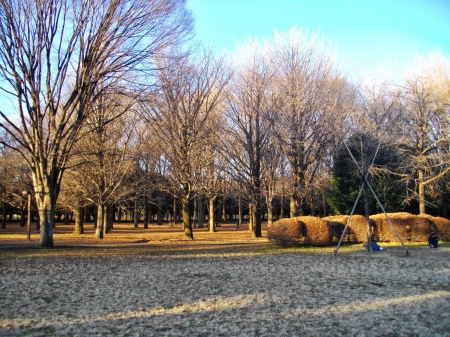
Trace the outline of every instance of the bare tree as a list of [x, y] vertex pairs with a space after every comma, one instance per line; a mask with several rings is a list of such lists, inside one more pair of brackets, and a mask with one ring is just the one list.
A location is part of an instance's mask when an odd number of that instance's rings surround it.
[[431, 206], [431, 200], [427, 200], [426, 186], [431, 193], [448, 175], [450, 171], [450, 129], [449, 124], [450, 88], [450, 62], [439, 55], [431, 55], [429, 62], [415, 64], [417, 71], [409, 76], [403, 87], [401, 126], [403, 131], [403, 137], [399, 139], [402, 151], [406, 156], [406, 161], [403, 165], [408, 179], [415, 182], [416, 190], [412, 192], [419, 202], [419, 214], [425, 214], [427, 204]]
[[181, 56], [172, 62], [168, 63], [161, 62], [159, 72], [159, 89], [154, 96], [148, 103], [146, 117], [155, 131], [159, 134], [164, 155], [170, 162], [170, 178], [173, 182], [172, 186], [179, 186], [182, 206], [183, 225], [186, 238], [193, 239], [192, 224], [190, 220], [190, 202], [195, 192], [196, 176], [199, 176], [204, 159], [203, 152], [207, 146], [212, 133], [209, 123], [212, 114], [219, 104], [228, 76], [222, 60], [215, 60], [210, 50], [204, 50], [198, 60], [193, 59], [193, 55]]
[[[83, 129], [90, 131], [76, 143], [70, 163], [76, 163], [70, 170], [70, 175], [79, 186], [79, 191], [84, 193], [84, 198], [89, 201], [97, 207], [97, 217], [96, 238], [102, 239], [109, 229], [106, 220], [106, 211], [108, 207], [129, 196], [129, 188], [124, 188], [125, 183], [131, 185], [131, 181], [127, 181], [136, 163], [136, 157], [139, 153], [141, 144], [138, 143], [136, 123], [138, 118], [131, 108], [134, 102], [124, 101], [122, 96], [120, 102], [115, 99], [119, 98], [113, 95], [109, 96], [104, 95], [95, 106], [95, 110], [88, 116]], [[119, 111], [124, 111], [115, 118]]]
[[68, 157], [79, 134], [79, 130], [91, 110], [90, 106], [109, 86], [123, 82], [125, 73], [151, 70], [151, 59], [169, 45], [181, 40], [191, 28], [191, 14], [185, 10], [184, 1], [110, 0], [46, 0], [42, 1], [26, 0], [22, 1], [0, 0], [0, 73], [4, 82], [3, 91], [16, 99], [16, 112], [0, 111], [0, 126], [11, 135], [19, 146], [15, 147], [27, 161], [32, 173], [34, 189], [41, 225], [41, 246], [53, 247], [53, 215], [62, 177]]
[[6, 229], [6, 215], [8, 209], [15, 208], [21, 211], [21, 226], [25, 225], [26, 196], [24, 196], [22, 192], [31, 193], [31, 177], [25, 161], [23, 159], [17, 152], [13, 151], [8, 147], [0, 146], [0, 201], [2, 205], [2, 219], [1, 228]]
[[228, 160], [235, 178], [240, 181], [247, 192], [251, 216], [250, 227], [255, 237], [261, 237], [261, 208], [263, 195], [262, 190], [262, 176], [263, 172], [262, 161], [268, 148], [271, 131], [272, 97], [270, 91], [270, 87], [273, 76], [273, 72], [268, 59], [265, 55], [263, 47], [257, 43], [251, 43], [241, 48], [240, 59], [231, 82], [226, 108], [228, 121], [228, 125], [224, 133], [228, 136], [224, 140], [224, 146], [228, 155]]
[[351, 99], [351, 92], [348, 88], [347, 83], [336, 66], [331, 48], [327, 46], [323, 38], [317, 33], [308, 34], [297, 29], [293, 29], [287, 34], [276, 34], [273, 44], [271, 57], [276, 72], [277, 124], [276, 130], [281, 148], [290, 162], [293, 185], [290, 194], [290, 217], [305, 213], [306, 198], [313, 190], [313, 182], [332, 141], [343, 122], [343, 118], [349, 107], [348, 103]]
[[270, 227], [273, 221], [273, 202], [276, 196], [277, 188], [277, 183], [280, 172], [279, 171], [282, 161], [283, 154], [277, 141], [276, 137], [273, 134], [268, 142], [267, 151], [265, 151], [262, 159], [263, 167], [262, 175], [263, 177], [263, 185], [264, 193], [266, 201], [268, 218], [268, 227]]

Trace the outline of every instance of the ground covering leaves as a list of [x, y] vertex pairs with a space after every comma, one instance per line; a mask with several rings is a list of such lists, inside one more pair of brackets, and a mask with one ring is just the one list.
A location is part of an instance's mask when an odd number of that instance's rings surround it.
[[206, 239], [195, 243], [159, 242], [142, 242], [139, 236], [130, 242], [90, 245], [61, 245], [52, 249], [41, 249], [32, 245], [0, 245], [0, 336], [450, 336], [450, 246], [444, 245], [437, 249], [430, 249], [423, 245], [408, 246], [409, 257], [405, 257], [405, 250], [399, 245], [389, 246], [387, 251], [370, 254], [357, 245], [342, 247], [335, 257], [333, 248], [298, 248], [284, 249], [274, 248], [262, 239], [249, 245], [240, 241], [211, 243]]

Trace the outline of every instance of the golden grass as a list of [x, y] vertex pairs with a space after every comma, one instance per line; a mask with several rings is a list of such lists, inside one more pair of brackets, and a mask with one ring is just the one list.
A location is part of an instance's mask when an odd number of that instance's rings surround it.
[[[54, 239], [55, 245], [67, 245], [133, 243], [166, 244], [208, 243], [212, 244], [217, 243], [267, 243], [266, 232], [266, 225], [263, 226], [263, 237], [259, 238], [254, 238], [252, 233], [244, 223], [237, 231], [234, 224], [221, 224], [221, 226], [216, 228], [216, 232], [211, 233], [208, 228], [194, 228], [194, 241], [186, 239], [182, 228], [180, 224], [174, 225], [165, 224], [160, 226], [156, 225], [149, 225], [149, 229], [144, 229], [142, 224], [139, 224], [139, 228], [134, 228], [134, 224], [130, 223], [114, 223], [114, 229], [109, 233], [107, 233], [103, 239], [96, 239], [94, 236], [95, 230], [92, 222], [84, 225], [84, 234], [78, 235], [73, 234], [73, 225], [69, 225], [57, 224], [54, 230]], [[0, 242], [27, 242], [26, 227], [20, 227], [18, 222], [7, 223], [6, 229], [0, 231]], [[31, 240], [34, 244], [40, 241], [39, 234], [33, 226]]]

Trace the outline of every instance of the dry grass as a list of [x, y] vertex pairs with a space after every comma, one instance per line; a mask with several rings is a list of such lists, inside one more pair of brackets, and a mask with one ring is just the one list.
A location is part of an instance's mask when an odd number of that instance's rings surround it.
[[[55, 241], [60, 247], [43, 250], [14, 238], [15, 242], [0, 245], [0, 336], [450, 336], [450, 246], [445, 245], [437, 249], [429, 249], [422, 245], [409, 246], [411, 257], [405, 257], [401, 247], [391, 245], [387, 251], [370, 255], [358, 245], [342, 247], [337, 256], [332, 255], [334, 248], [308, 248], [276, 249], [267, 244], [265, 238], [252, 240], [247, 230], [233, 231], [231, 227], [221, 226], [218, 233], [195, 232], [196, 242], [189, 242], [168, 227], [150, 235], [140, 229], [115, 227], [124, 232], [108, 235], [103, 244], [90, 244], [73, 239], [69, 233], [55, 233]], [[0, 241], [11, 241], [11, 234], [1, 233]], [[247, 245], [249, 238], [254, 245]]]
[[[110, 233], [106, 234], [104, 239], [100, 240], [94, 238], [94, 234], [95, 230], [92, 223], [87, 223], [84, 227], [84, 235], [73, 235], [73, 225], [68, 225], [58, 224], [54, 230], [54, 241], [56, 246], [67, 245], [133, 243], [168, 244], [169, 243], [182, 245], [191, 242], [186, 239], [180, 224], [174, 225], [164, 224], [160, 226], [156, 225], [149, 225], [149, 229], [143, 229], [142, 222], [137, 229], [130, 223], [114, 223], [114, 229]], [[216, 233], [210, 233], [207, 228], [194, 228], [194, 238], [196, 242], [205, 243], [223, 243], [242, 242], [263, 243], [267, 242], [266, 238], [253, 238], [252, 233], [248, 231], [248, 225], [242, 225], [239, 230], [235, 230], [235, 224], [221, 224], [220, 227], [216, 227]], [[6, 230], [0, 230], [0, 242], [26, 242], [26, 228], [20, 227], [18, 223], [8, 223]], [[39, 241], [39, 232], [35, 230], [33, 225], [33, 229], [31, 239], [36, 245]], [[264, 233], [266, 229], [264, 225], [263, 229]]]

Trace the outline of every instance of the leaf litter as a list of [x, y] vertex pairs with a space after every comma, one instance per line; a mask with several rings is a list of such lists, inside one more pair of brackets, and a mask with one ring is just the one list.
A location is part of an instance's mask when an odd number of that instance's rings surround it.
[[208, 250], [166, 251], [162, 254], [148, 245], [148, 249], [93, 249], [79, 248], [79, 252], [66, 256], [63, 250], [48, 257], [45, 251], [35, 251], [30, 258], [27, 253], [8, 254], [2, 250], [0, 257], [0, 336], [266, 336], [450, 336], [450, 247], [446, 246], [433, 250], [420, 246], [412, 247], [410, 257], [404, 257], [401, 248], [391, 247], [386, 251], [370, 255], [358, 247], [342, 248], [338, 256], [333, 256], [332, 249], [265, 249], [261, 248]]

